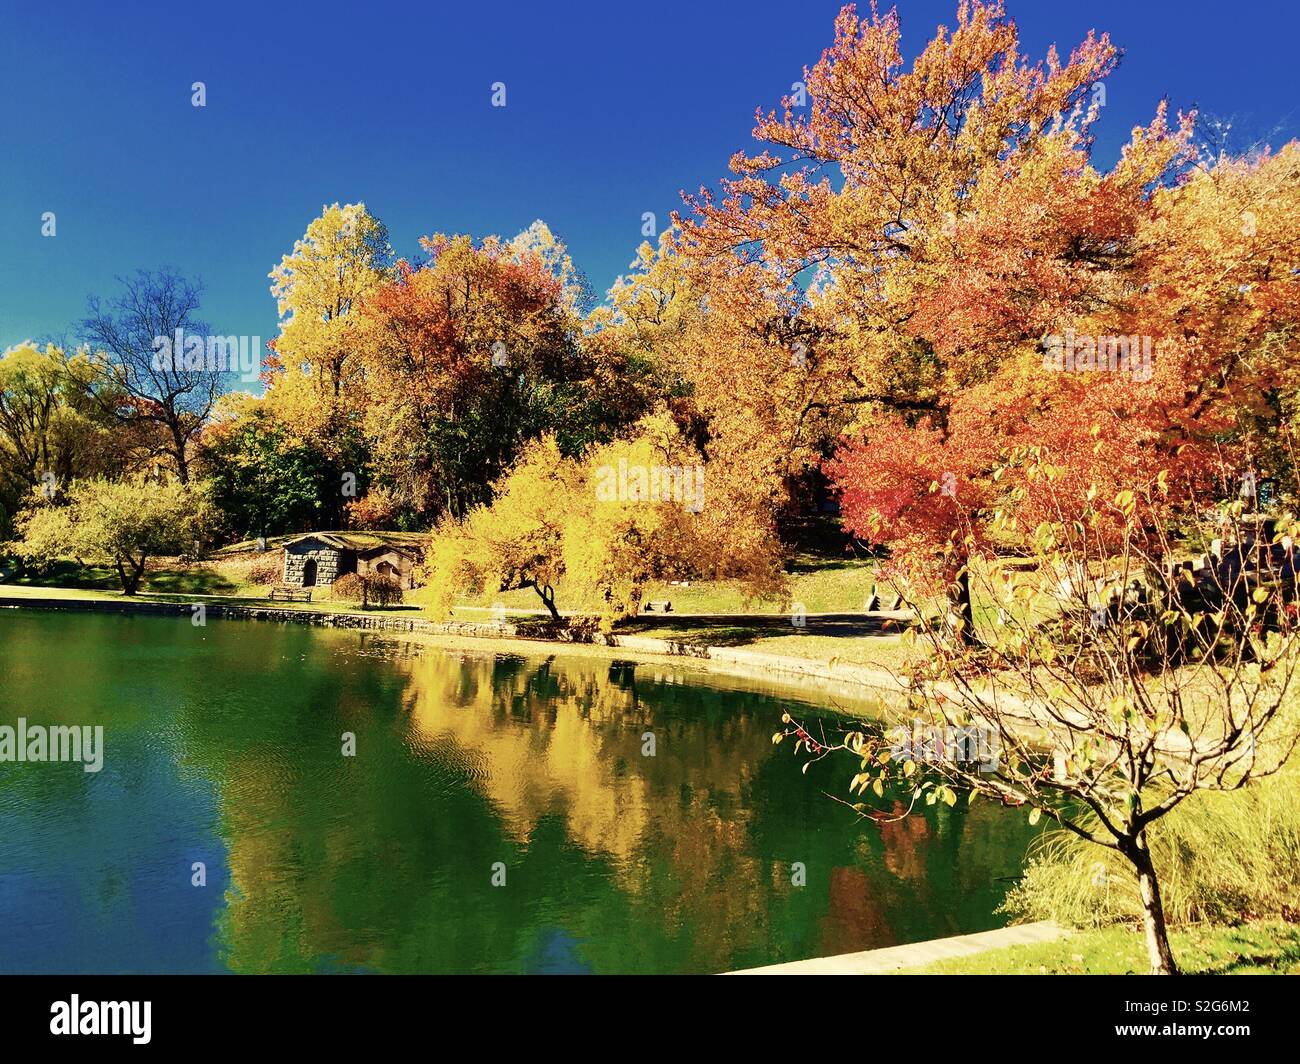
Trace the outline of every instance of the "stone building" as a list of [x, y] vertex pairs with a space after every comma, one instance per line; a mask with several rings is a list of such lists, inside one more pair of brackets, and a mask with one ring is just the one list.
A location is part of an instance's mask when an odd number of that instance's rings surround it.
[[370, 535], [329, 532], [303, 534], [283, 545], [284, 559], [283, 584], [301, 587], [330, 586], [339, 577], [348, 573], [387, 575], [395, 579], [405, 591], [414, 587], [414, 570], [421, 553], [418, 544], [403, 542], [389, 542]]
[[359, 550], [356, 557], [356, 571], [361, 574], [373, 573], [388, 576], [396, 580], [405, 591], [414, 587], [413, 572], [419, 559], [417, 551], [403, 545], [386, 544]]

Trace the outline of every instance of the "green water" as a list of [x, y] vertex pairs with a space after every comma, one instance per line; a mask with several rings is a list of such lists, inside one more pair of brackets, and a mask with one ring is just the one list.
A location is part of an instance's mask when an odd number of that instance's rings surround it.
[[[813, 706], [697, 672], [582, 655], [536, 657], [451, 651], [354, 633], [250, 622], [86, 615], [0, 610], [0, 723], [103, 725], [103, 771], [87, 774], [79, 764], [0, 763], [0, 972], [714, 972], [988, 929], [1004, 922], [994, 911], [1022, 863], [1030, 832], [1023, 819], [983, 806], [932, 809], [883, 827], [861, 823], [822, 792], [841, 794], [855, 767], [846, 761], [818, 765], [805, 776], [787, 746], [770, 745], [783, 708], [811, 714]], [[343, 756], [344, 732], [355, 735], [355, 756]], [[193, 885], [195, 862], [205, 865], [206, 884]], [[806, 884], [791, 883], [796, 862], [805, 868]]]

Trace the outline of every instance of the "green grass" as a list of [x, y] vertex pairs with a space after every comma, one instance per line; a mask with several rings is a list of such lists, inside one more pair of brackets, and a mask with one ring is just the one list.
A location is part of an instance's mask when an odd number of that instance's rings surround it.
[[[132, 598], [122, 593], [116, 571], [87, 568], [65, 575], [60, 583], [57, 574], [50, 573], [0, 584], [0, 602], [6, 599], [38, 599], [132, 601], [147, 603], [191, 603], [197, 600], [212, 599], [224, 604], [317, 612], [362, 612], [359, 603], [330, 599], [324, 589], [318, 589], [311, 602], [270, 600], [265, 586], [243, 582], [235, 583], [219, 570], [192, 567], [178, 570], [161, 569], [151, 570], [143, 580], [139, 592]], [[423, 611], [405, 604], [388, 608], [372, 607], [365, 612], [390, 612], [419, 616]]]
[[[909, 974], [1145, 974], [1149, 969], [1144, 940], [1140, 930], [1123, 925], [1100, 930], [1080, 932], [1053, 942], [1001, 948], [905, 970]], [[1201, 926], [1171, 933], [1171, 943], [1177, 963], [1186, 974], [1300, 974], [1300, 926], [1276, 920], [1261, 920], [1233, 927]]]
[[746, 649], [829, 662], [833, 660], [839, 663], [880, 668], [898, 674], [922, 649], [916, 644], [907, 647], [897, 635], [881, 636], [868, 636], [852, 639], [833, 636], [809, 635], [782, 636], [755, 639], [745, 644]]
[[61, 561], [52, 565], [42, 573], [25, 573], [4, 586], [28, 586], [32, 587], [111, 591], [120, 588], [120, 581], [117, 572], [110, 567], [84, 566], [72, 561]]
[[115, 599], [124, 598], [120, 591], [112, 591], [82, 587], [64, 587], [10, 583], [0, 585], [0, 599], [67, 599], [71, 600], [82, 599]]
[[[800, 603], [808, 613], [860, 611], [877, 579], [875, 561], [862, 559], [828, 559], [808, 554], [795, 556], [788, 566], [788, 598], [748, 599], [745, 585], [738, 581], [693, 581], [689, 586], [655, 583], [645, 589], [643, 601], [671, 600], [675, 614], [766, 614], [788, 620], [793, 603]], [[531, 588], [519, 591], [488, 593], [460, 598], [459, 605], [473, 609], [487, 609], [500, 602], [508, 612], [542, 610], [541, 600]], [[594, 594], [562, 578], [556, 586], [555, 601], [562, 612], [595, 611], [600, 604]], [[890, 589], [881, 586], [882, 596]]]
[[744, 586], [734, 581], [696, 582], [689, 587], [660, 584], [648, 588], [644, 597], [646, 601], [671, 600], [677, 613], [775, 613], [787, 621], [794, 604], [800, 604], [807, 613], [858, 612], [862, 610], [871, 591], [878, 579], [876, 561], [860, 559], [830, 560], [809, 555], [799, 555], [787, 565], [788, 601], [774, 599], [755, 601], [746, 599]]
[[[141, 591], [162, 594], [185, 595], [223, 595], [256, 594], [260, 588], [233, 580], [226, 572], [216, 567], [187, 566], [180, 568], [149, 568], [141, 581]], [[116, 569], [104, 566], [83, 566], [71, 561], [60, 561], [41, 573], [26, 573], [1, 586], [112, 592], [120, 592], [121, 583]]]

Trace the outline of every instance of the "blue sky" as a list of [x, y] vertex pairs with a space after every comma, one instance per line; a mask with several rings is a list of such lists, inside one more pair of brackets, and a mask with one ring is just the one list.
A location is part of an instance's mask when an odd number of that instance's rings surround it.
[[[267, 273], [325, 203], [363, 201], [387, 224], [397, 253], [415, 255], [418, 237], [437, 231], [513, 235], [540, 216], [563, 238], [599, 295], [625, 267], [641, 239], [642, 213], [652, 210], [665, 225], [683, 190], [718, 181], [733, 151], [749, 146], [754, 107], [772, 106], [831, 41], [837, 3], [820, 0], [731, 2], [414, 4], [156, 3], [25, 5], [0, 1], [0, 349], [30, 337], [74, 335], [89, 293], [112, 294], [117, 274], [169, 264], [205, 283], [202, 317], [220, 332], [271, 337], [277, 329]], [[1255, 3], [1008, 0], [1027, 51], [1037, 59], [1055, 41], [1066, 54], [1091, 27], [1108, 31], [1127, 54], [1108, 84], [1097, 155], [1110, 162], [1133, 124], [1147, 121], [1159, 100], [1240, 118], [1256, 129], [1300, 136], [1294, 48], [1300, 33], [1300, 5], [1277, 0]], [[953, 23], [956, 0], [900, 0], [905, 49], [914, 55], [940, 22]], [[194, 81], [207, 84], [207, 107], [190, 106]], [[491, 85], [506, 83], [507, 107], [491, 107]], [[41, 215], [56, 212], [57, 236], [41, 236]]]

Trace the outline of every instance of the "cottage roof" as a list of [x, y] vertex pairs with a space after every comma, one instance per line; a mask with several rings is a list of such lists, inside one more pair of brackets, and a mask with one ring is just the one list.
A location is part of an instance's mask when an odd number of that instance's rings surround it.
[[355, 551], [359, 553], [394, 550], [413, 557], [420, 555], [422, 538], [419, 534], [389, 533], [314, 532], [291, 537], [281, 545], [286, 549], [308, 540], [315, 540], [335, 549]]
[[336, 549], [357, 549], [353, 543], [349, 542], [345, 536], [335, 533], [314, 532], [298, 536], [286, 541], [283, 546], [287, 549], [307, 541], [314, 540]]
[[398, 543], [385, 543], [358, 549], [358, 555], [362, 557], [390, 553], [397, 553], [412, 558], [419, 558], [420, 550], [414, 545]]

